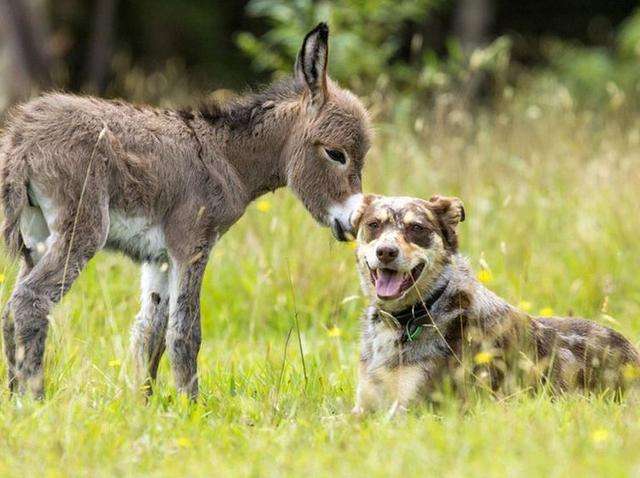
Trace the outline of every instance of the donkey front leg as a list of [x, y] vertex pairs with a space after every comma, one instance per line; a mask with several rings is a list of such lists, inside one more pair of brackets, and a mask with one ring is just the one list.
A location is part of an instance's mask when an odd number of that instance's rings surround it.
[[168, 271], [159, 265], [150, 263], [143, 263], [141, 271], [141, 307], [131, 331], [131, 347], [136, 369], [136, 385], [143, 387], [147, 396], [152, 393], [152, 385], [155, 380], [160, 360], [165, 349], [165, 339], [168, 320], [169, 295], [168, 284]]
[[200, 306], [200, 292], [203, 276], [207, 262], [210, 249], [209, 245], [199, 247], [195, 250], [193, 256], [185, 261], [172, 260], [169, 285], [170, 305], [169, 321], [166, 341], [176, 386], [179, 392], [185, 393], [194, 401], [198, 396], [197, 358], [201, 341]]

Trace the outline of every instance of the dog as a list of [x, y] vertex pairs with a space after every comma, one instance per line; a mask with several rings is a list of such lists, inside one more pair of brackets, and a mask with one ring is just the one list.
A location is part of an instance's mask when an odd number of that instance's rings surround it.
[[620, 391], [640, 372], [640, 355], [634, 346], [618, 332], [591, 321], [577, 318], [533, 317], [511, 305], [486, 288], [475, 277], [468, 261], [458, 251], [457, 225], [466, 218], [461, 199], [435, 195], [428, 201], [416, 198], [367, 195], [352, 220], [357, 231], [357, 263], [363, 292], [370, 300], [370, 305], [361, 319], [361, 350], [356, 402], [353, 412], [357, 414], [387, 406], [391, 414], [407, 410], [411, 403], [421, 397], [434, 397], [448, 383], [458, 393], [463, 393], [471, 382], [497, 396], [507, 396], [518, 391], [545, 385], [555, 394], [574, 389], [608, 389]]

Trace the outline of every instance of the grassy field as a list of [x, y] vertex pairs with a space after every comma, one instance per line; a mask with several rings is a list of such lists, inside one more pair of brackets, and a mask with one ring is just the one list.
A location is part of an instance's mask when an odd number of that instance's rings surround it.
[[[629, 396], [620, 404], [597, 397], [518, 396], [500, 403], [481, 397], [465, 404], [451, 398], [437, 408], [425, 405], [392, 423], [381, 414], [358, 420], [351, 417], [358, 349], [358, 316], [364, 306], [356, 279], [352, 245], [332, 242], [328, 231], [318, 228], [289, 192], [282, 191], [259, 200], [221, 242], [212, 256], [203, 289], [203, 344], [199, 359], [202, 399], [194, 406], [174, 395], [168, 363], [163, 359], [157, 392], [146, 407], [132, 388], [127, 335], [138, 305], [138, 268], [122, 256], [100, 253], [52, 315], [46, 360], [47, 398], [42, 404], [2, 393], [0, 411], [0, 476], [278, 476], [382, 476], [397, 475], [448, 476], [640, 476], [640, 414], [637, 397]], [[531, 312], [583, 315], [615, 328], [638, 342], [640, 335], [640, 242], [637, 237], [640, 230], [640, 123], [631, 121], [625, 126], [550, 98], [538, 104], [513, 104], [488, 116], [452, 115], [444, 126], [418, 122], [404, 134], [379, 122], [376, 142], [364, 174], [366, 191], [427, 197], [436, 192], [460, 196], [465, 202], [468, 220], [460, 226], [461, 248], [493, 290]], [[3, 264], [2, 303], [6, 302], [17, 267], [5, 257]], [[300, 344], [294, 326], [299, 318]]]

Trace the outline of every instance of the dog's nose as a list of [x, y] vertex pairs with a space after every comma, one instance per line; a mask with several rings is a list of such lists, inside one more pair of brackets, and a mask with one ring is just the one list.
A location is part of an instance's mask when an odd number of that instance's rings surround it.
[[377, 257], [381, 262], [386, 264], [392, 262], [398, 256], [399, 252], [398, 248], [389, 246], [381, 246], [376, 249], [376, 253]]

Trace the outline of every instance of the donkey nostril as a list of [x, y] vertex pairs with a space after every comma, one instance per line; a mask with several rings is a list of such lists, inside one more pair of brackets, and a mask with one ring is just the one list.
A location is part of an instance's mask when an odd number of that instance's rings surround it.
[[377, 248], [376, 253], [377, 256], [380, 261], [386, 263], [393, 261], [397, 257], [399, 252], [397, 248], [393, 247], [384, 246]]

